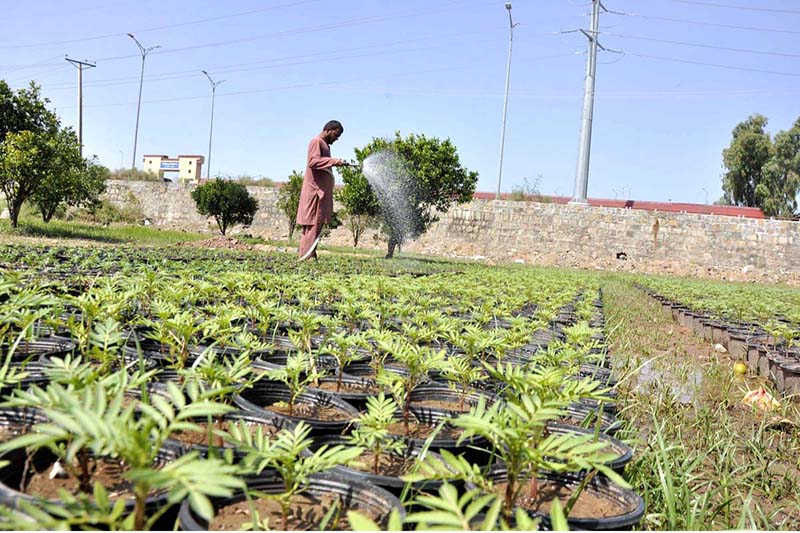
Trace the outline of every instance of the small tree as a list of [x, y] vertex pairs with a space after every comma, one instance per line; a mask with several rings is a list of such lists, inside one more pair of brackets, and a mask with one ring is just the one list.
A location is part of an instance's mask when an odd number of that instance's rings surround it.
[[53, 170], [42, 182], [32, 197], [45, 223], [49, 222], [60, 207], [64, 205], [75, 207], [91, 207], [99, 205], [99, 197], [105, 190], [109, 172], [107, 168], [97, 163], [95, 159], [90, 160], [81, 158], [76, 150], [66, 149], [59, 161], [54, 162]]
[[347, 166], [339, 169], [344, 182], [344, 187], [336, 191], [335, 195], [337, 200], [344, 206], [345, 222], [353, 238], [353, 246], [357, 248], [360, 238], [369, 227], [378, 226], [379, 220], [375, 215], [379, 213], [380, 207], [378, 200], [371, 190], [367, 179], [359, 169]]
[[226, 234], [228, 228], [238, 224], [248, 225], [252, 223], [255, 214], [258, 208], [258, 201], [250, 195], [245, 186], [231, 181], [216, 179], [197, 187], [191, 194], [196, 203], [198, 212], [203, 215], [214, 217], [222, 234]]
[[17, 227], [19, 214], [22, 206], [34, 193], [42, 182], [61, 159], [61, 152], [69, 136], [75, 137], [70, 130], [62, 130], [57, 116], [46, 107], [48, 100], [41, 97], [39, 88], [32, 82], [28, 88], [13, 92], [5, 82], [0, 79], [0, 188], [7, 202], [12, 227]]
[[772, 151], [772, 141], [768, 132], [766, 132], [767, 118], [762, 115], [756, 114], [736, 126], [732, 133], [731, 145], [723, 151], [723, 164], [726, 170], [722, 186], [726, 200], [732, 205], [755, 207], [759, 205], [756, 199], [756, 187], [762, 182], [763, 167], [770, 158]]
[[[359, 199], [350, 203], [358, 209], [349, 209], [349, 215], [368, 215], [380, 217], [382, 230], [388, 241], [387, 258], [393, 257], [395, 249], [407, 239], [413, 239], [423, 234], [438, 218], [437, 213], [446, 213], [454, 203], [465, 203], [472, 199], [479, 175], [464, 168], [461, 164], [455, 147], [449, 139], [428, 138], [424, 135], [411, 134], [403, 139], [397, 131], [393, 139], [376, 138], [364, 148], [355, 150], [358, 161], [363, 163], [368, 157], [374, 155], [375, 159], [368, 161], [364, 171], [365, 177], [374, 180], [366, 188], [360, 179], [347, 179], [339, 197], [355, 196]], [[343, 175], [348, 175], [345, 168]]]
[[291, 243], [296, 226], [297, 213], [302, 186], [303, 180], [303, 175], [294, 170], [289, 177], [289, 181], [280, 188], [278, 198], [278, 206], [281, 211], [286, 217], [288, 223], [289, 235], [289, 240]]

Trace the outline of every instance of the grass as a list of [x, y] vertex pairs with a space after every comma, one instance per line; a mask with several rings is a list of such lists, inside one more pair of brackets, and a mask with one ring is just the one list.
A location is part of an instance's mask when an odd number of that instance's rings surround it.
[[131, 243], [151, 245], [164, 245], [210, 238], [208, 234], [170, 230], [161, 230], [153, 227], [126, 225], [114, 225], [106, 226], [75, 222], [56, 220], [46, 223], [34, 218], [26, 218], [20, 220], [19, 226], [15, 229], [11, 228], [8, 220], [0, 221], [0, 233], [12, 240], [16, 237], [26, 237], [47, 238], [65, 240], [72, 239], [92, 241], [113, 244], [122, 244]]
[[[746, 390], [766, 384], [758, 378], [737, 379], [731, 369], [733, 361], [725, 355], [716, 354], [708, 343], [684, 330], [661, 312], [661, 306], [626, 282], [612, 279], [605, 285], [604, 298], [610, 341], [621, 367], [616, 372], [630, 377], [620, 392], [624, 409], [620, 415], [627, 423], [620, 435], [634, 446], [636, 454], [626, 473], [635, 490], [645, 498], [647, 514], [641, 528], [653, 530], [759, 529], [797, 529], [800, 525], [800, 508], [796, 499], [796, 487], [800, 477], [797, 458], [800, 447], [800, 432], [791, 427], [776, 427], [774, 422], [781, 417], [797, 420], [796, 407], [784, 400], [782, 411], [774, 413], [758, 412], [740, 404]], [[641, 368], [651, 368], [645, 379], [639, 378]]]

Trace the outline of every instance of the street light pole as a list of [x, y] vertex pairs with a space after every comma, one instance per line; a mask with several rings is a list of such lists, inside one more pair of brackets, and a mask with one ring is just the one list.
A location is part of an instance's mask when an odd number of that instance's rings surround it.
[[132, 168], [135, 169], [136, 165], [136, 158], [140, 112], [144, 69], [146, 56], [152, 51], [160, 47], [160, 45], [146, 48], [135, 38], [133, 34], [129, 33], [127, 35], [132, 39], [133, 39], [140, 51], [142, 58], [142, 63], [140, 79], [139, 95], [138, 99], [136, 121], [134, 143], [132, 161]]
[[208, 79], [210, 83], [212, 90], [212, 98], [211, 113], [210, 128], [209, 139], [207, 169], [207, 179], [210, 179], [211, 167], [211, 157], [212, 145], [213, 129], [214, 111], [215, 93], [217, 86], [224, 82], [226, 80], [220, 80], [216, 82], [210, 76], [207, 71], [204, 70], [202, 71]]
[[518, 23], [513, 22], [511, 13], [512, 5], [509, 1], [504, 5], [508, 12], [509, 20], [510, 36], [506, 78], [502, 121], [500, 150], [498, 176], [496, 199], [500, 199], [500, 192], [502, 173], [504, 148], [504, 144], [508, 98], [510, 79], [510, 75], [513, 41], [513, 32], [514, 28]]

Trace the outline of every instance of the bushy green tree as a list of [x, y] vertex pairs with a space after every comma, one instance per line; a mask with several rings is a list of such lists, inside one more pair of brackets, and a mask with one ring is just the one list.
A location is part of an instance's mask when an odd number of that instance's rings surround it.
[[756, 114], [734, 127], [730, 146], [723, 151], [723, 163], [726, 170], [722, 185], [724, 195], [720, 203], [739, 206], [758, 207], [768, 216], [792, 216], [797, 210], [797, 195], [800, 190], [800, 119], [787, 131], [780, 132], [772, 139], [769, 133], [765, 131], [767, 117]]
[[258, 208], [258, 200], [250, 195], [245, 186], [234, 182], [217, 178], [213, 181], [208, 182], [197, 187], [191, 194], [196, 203], [198, 212], [203, 215], [214, 217], [222, 234], [225, 235], [228, 228], [238, 224], [248, 225], [252, 223], [255, 214]]
[[283, 184], [279, 191], [278, 202], [278, 206], [281, 211], [286, 217], [288, 223], [289, 233], [289, 241], [291, 242], [296, 226], [296, 221], [297, 213], [303, 180], [303, 175], [294, 170], [289, 177], [289, 181]]
[[765, 213], [772, 216], [791, 217], [797, 212], [797, 196], [800, 189], [800, 117], [789, 130], [780, 132], [775, 136], [773, 146], [773, 155], [764, 166], [762, 180], [757, 186], [755, 191], [757, 200], [760, 206]]
[[379, 219], [375, 216], [379, 213], [380, 205], [367, 180], [360, 170], [354, 167], [340, 167], [339, 171], [343, 178], [344, 186], [335, 193], [336, 198], [343, 207], [345, 222], [353, 238], [353, 244], [356, 248], [361, 237], [368, 228], [379, 224]]
[[57, 176], [70, 172], [82, 164], [77, 138], [71, 130], [62, 128], [56, 115], [46, 107], [48, 100], [41, 97], [39, 88], [33, 83], [26, 89], [12, 91], [4, 81], [0, 81], [0, 187], [7, 202], [12, 227], [17, 227], [19, 215], [22, 205], [36, 193], [44, 183]]
[[726, 199], [730, 205], [757, 207], [755, 189], [762, 180], [762, 169], [771, 156], [772, 148], [772, 142], [769, 134], [765, 130], [768, 120], [763, 115], [755, 114], [736, 126], [732, 133], [732, 140], [730, 146], [723, 151], [723, 164], [726, 170], [723, 176], [723, 191]]
[[[381, 173], [393, 196], [402, 201], [403, 217], [397, 217], [394, 211], [386, 208], [386, 203], [381, 203], [376, 190], [368, 181], [366, 186], [362, 180], [365, 176], [358, 177], [359, 172], [352, 169], [342, 169], [345, 185], [339, 197], [347, 199], [349, 215], [366, 215], [380, 217], [382, 232], [386, 235], [388, 244], [387, 257], [393, 257], [395, 248], [406, 240], [421, 236], [438, 218], [437, 213], [446, 213], [453, 204], [467, 202], [472, 199], [479, 174], [462, 167], [456, 148], [449, 139], [443, 141], [434, 137], [429, 138], [424, 135], [411, 134], [404, 138], [397, 131], [393, 139], [375, 138], [364, 148], [355, 150], [358, 161], [362, 163], [371, 155], [381, 153], [391, 155], [384, 158]], [[371, 168], [368, 161], [367, 174]]]
[[61, 152], [61, 157], [55, 160], [51, 166], [52, 171], [45, 178], [32, 196], [33, 201], [37, 207], [44, 222], [49, 222], [60, 207], [64, 206], [79, 207], [93, 207], [99, 205], [99, 197], [106, 191], [106, 181], [109, 175], [109, 169], [97, 163], [96, 159], [84, 159], [71, 148], [65, 147]]

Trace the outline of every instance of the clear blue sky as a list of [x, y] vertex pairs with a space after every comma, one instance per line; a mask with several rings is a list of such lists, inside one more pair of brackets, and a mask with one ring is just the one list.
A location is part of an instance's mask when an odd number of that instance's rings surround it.
[[[493, 191], [496, 185], [508, 43], [508, 19], [503, 0], [233, 0], [113, 0], [29, 1], [5, 0], [0, 28], [0, 76], [16, 89], [35, 79], [67, 126], [77, 124], [77, 70], [64, 61], [64, 56], [95, 61], [98, 67], [84, 72], [84, 142], [86, 154], [96, 154], [109, 168], [131, 165], [141, 58], [129, 31], [146, 46], [161, 45], [146, 60], [137, 161], [141, 169], [141, 154], [207, 154], [211, 91], [202, 69], [223, 82], [217, 90], [211, 174], [265, 176], [282, 182], [293, 169], [303, 169], [307, 141], [332, 117], [345, 123], [345, 134], [333, 148], [333, 155], [348, 158], [373, 137], [412, 132], [453, 139], [465, 166], [480, 173], [478, 190]], [[600, 53], [588, 197], [700, 202], [720, 197], [721, 150], [729, 144], [732, 127], [754, 112], [767, 115], [771, 133], [788, 128], [800, 115], [800, 2], [796, 0], [603, 0], [610, 12], [601, 16], [601, 45], [624, 53]], [[513, 0], [515, 28], [502, 190], [507, 191], [539, 176], [542, 193], [572, 195], [576, 167], [587, 40], [579, 33], [559, 33], [589, 26], [589, 0]]]

